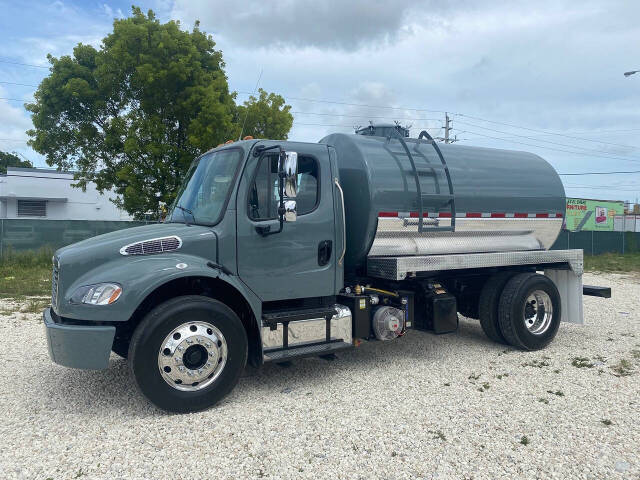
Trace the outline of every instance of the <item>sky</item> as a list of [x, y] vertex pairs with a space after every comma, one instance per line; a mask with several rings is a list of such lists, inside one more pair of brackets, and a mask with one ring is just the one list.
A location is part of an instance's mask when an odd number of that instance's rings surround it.
[[[410, 126], [413, 137], [426, 128], [434, 136], [442, 136], [445, 112], [452, 118], [451, 134], [461, 144], [535, 152], [551, 163], [560, 174], [592, 172], [637, 172], [606, 175], [562, 175], [568, 197], [638, 201], [640, 188], [640, 73], [625, 78], [623, 72], [640, 69], [640, 3], [636, 0], [526, 0], [389, 1], [289, 0], [153, 0], [135, 3], [144, 10], [153, 9], [161, 21], [180, 20], [186, 30], [198, 19], [203, 31], [210, 33], [224, 56], [230, 87], [242, 102], [257, 86], [284, 96], [295, 115], [289, 139], [316, 142], [330, 132], [352, 132], [355, 127], [375, 122], [397, 121]], [[31, 100], [34, 89], [48, 73], [46, 55], [68, 55], [79, 41], [100, 47], [102, 38], [111, 31], [113, 19], [129, 15], [131, 3], [119, 1], [49, 1], [15, 2], [0, 0], [0, 145], [0, 150], [14, 151], [44, 168], [44, 158], [25, 145], [31, 120], [22, 104]]]

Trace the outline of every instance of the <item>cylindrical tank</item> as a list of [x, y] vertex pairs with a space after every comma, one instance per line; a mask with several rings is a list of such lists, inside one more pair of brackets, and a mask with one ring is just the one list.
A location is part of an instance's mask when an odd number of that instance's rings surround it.
[[[438, 143], [449, 171], [453, 189], [454, 209], [448, 201], [450, 192], [445, 170], [432, 144], [423, 140], [404, 138], [415, 164], [420, 184], [423, 202], [423, 232], [418, 231], [419, 204], [414, 172], [407, 154], [397, 138], [372, 135], [331, 134], [319, 141], [336, 149], [341, 184], [344, 191], [347, 241], [345, 267], [348, 272], [362, 272], [368, 256], [424, 255], [548, 249], [556, 239], [562, 226], [565, 209], [565, 192], [560, 178], [552, 166], [540, 157], [531, 153]], [[452, 213], [455, 213], [455, 231], [450, 231]]]

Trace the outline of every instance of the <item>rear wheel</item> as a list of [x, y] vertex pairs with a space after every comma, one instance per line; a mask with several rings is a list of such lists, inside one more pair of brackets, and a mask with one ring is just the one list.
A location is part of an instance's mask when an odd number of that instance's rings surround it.
[[501, 294], [506, 284], [515, 274], [514, 272], [500, 272], [489, 278], [485, 284], [480, 294], [479, 308], [479, 317], [482, 329], [488, 338], [499, 343], [506, 344], [507, 342], [501, 332], [499, 324], [498, 313], [499, 303]]
[[561, 315], [561, 301], [557, 288], [552, 280], [542, 275], [534, 273], [522, 273], [511, 278], [505, 286], [500, 299], [499, 308], [499, 326], [504, 337], [512, 346], [528, 350], [536, 350], [546, 347], [553, 339], [558, 331]]
[[158, 306], [147, 315], [134, 332], [129, 349], [128, 359], [137, 385], [143, 394], [158, 407], [173, 412], [189, 412], [205, 409], [213, 405], [234, 388], [247, 361], [247, 335], [241, 321], [233, 311], [219, 301], [199, 296], [185, 296], [170, 300]]

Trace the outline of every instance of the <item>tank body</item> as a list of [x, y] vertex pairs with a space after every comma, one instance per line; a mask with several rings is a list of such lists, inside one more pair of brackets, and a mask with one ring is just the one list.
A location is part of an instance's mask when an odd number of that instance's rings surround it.
[[349, 273], [363, 273], [368, 256], [425, 255], [533, 250], [549, 249], [556, 239], [562, 226], [566, 203], [563, 185], [555, 169], [538, 155], [523, 152], [445, 144], [438, 144], [449, 169], [455, 204], [455, 231], [441, 231], [451, 226], [452, 207], [446, 202], [449, 189], [445, 171], [432, 144], [414, 139], [404, 138], [415, 162], [423, 198], [423, 232], [418, 231], [419, 204], [414, 173], [410, 161], [398, 139], [379, 136], [332, 134], [319, 141], [336, 148], [341, 185], [344, 191], [347, 241], [345, 268]]

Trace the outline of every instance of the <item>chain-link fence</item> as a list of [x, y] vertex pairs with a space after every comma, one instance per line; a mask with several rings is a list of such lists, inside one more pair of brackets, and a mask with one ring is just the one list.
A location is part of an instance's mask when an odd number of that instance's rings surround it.
[[9, 251], [15, 251], [38, 250], [42, 248], [56, 249], [94, 236], [113, 231], [142, 225], [146, 222], [118, 221], [55, 220], [21, 219], [0, 219], [0, 257], [4, 255]]
[[552, 247], [553, 250], [566, 249], [583, 249], [585, 255], [599, 255], [605, 253], [635, 253], [640, 252], [640, 233], [636, 232], [602, 231], [588, 231], [572, 232], [563, 230]]

